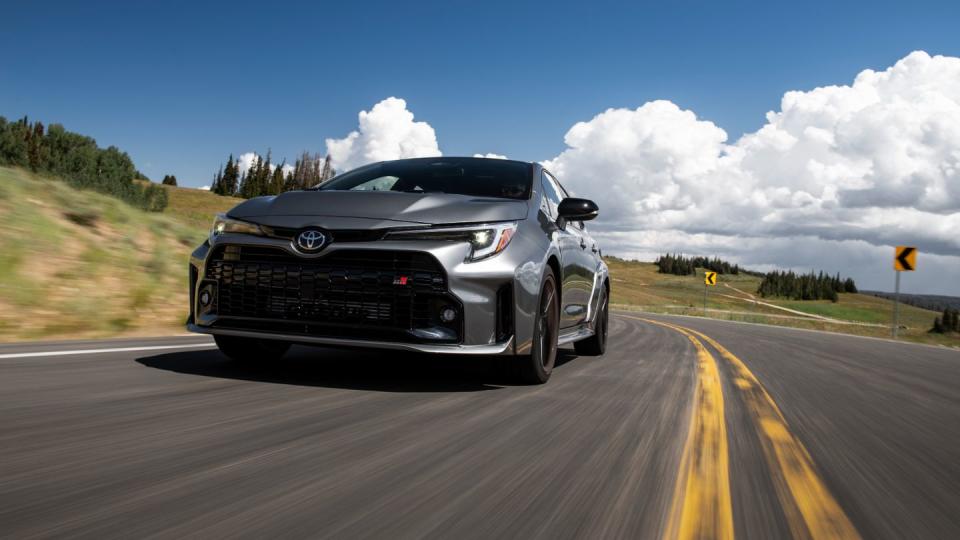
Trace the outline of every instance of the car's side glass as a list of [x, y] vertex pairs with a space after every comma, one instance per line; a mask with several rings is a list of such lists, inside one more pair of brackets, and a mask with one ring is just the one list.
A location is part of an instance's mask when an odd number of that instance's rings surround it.
[[[544, 171], [543, 180], [544, 180], [544, 184], [549, 185], [551, 190], [554, 194], [557, 202], [554, 206], [554, 212], [551, 217], [556, 217], [556, 205], [565, 198], [569, 198], [569, 195], [565, 189], [551, 174]], [[567, 223], [578, 229], [583, 229], [583, 223], [579, 221], [572, 221]]]
[[542, 184], [544, 195], [542, 204], [547, 206], [543, 209], [548, 216], [554, 219], [558, 216], [558, 206], [562, 198], [562, 196], [556, 185], [552, 182], [550, 177], [545, 173], [542, 177]]

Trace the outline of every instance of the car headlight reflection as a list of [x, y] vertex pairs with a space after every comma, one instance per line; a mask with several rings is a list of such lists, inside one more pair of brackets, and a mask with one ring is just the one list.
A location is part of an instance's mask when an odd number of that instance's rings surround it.
[[471, 252], [467, 258], [470, 263], [491, 257], [503, 251], [509, 244], [517, 229], [517, 222], [507, 222], [473, 226], [457, 227], [438, 227], [420, 230], [395, 231], [388, 234], [386, 239], [421, 240], [468, 242], [471, 247]]
[[251, 223], [230, 218], [221, 213], [215, 217], [210, 234], [211, 240], [223, 234], [230, 233], [250, 234], [260, 236], [264, 235], [263, 230], [258, 225]]

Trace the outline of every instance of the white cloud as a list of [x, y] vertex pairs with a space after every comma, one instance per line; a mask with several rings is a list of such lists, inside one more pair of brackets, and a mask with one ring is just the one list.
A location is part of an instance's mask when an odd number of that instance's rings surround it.
[[434, 130], [428, 123], [415, 121], [413, 113], [409, 111], [405, 100], [394, 97], [390, 97], [378, 103], [369, 111], [360, 111], [359, 116], [359, 128], [341, 139], [326, 139], [327, 151], [336, 170], [346, 171], [368, 163], [394, 159], [437, 156], [441, 155]]
[[237, 157], [236, 163], [240, 176], [245, 175], [253, 166], [259, 156], [256, 152], [246, 152]]
[[506, 160], [508, 156], [493, 153], [479, 154], [480, 153], [472, 155], [475, 158], [500, 159]]
[[[730, 144], [724, 130], [667, 101], [654, 101], [635, 109], [610, 109], [585, 122], [576, 123], [564, 137], [568, 148], [546, 164], [574, 192], [597, 199], [602, 214], [593, 228], [611, 244], [609, 251], [653, 253], [677, 249], [729, 257], [751, 265], [840, 270], [854, 275], [881, 264], [888, 275], [893, 244], [917, 245], [929, 262], [930, 287], [940, 292], [958, 291], [947, 279], [960, 280], [960, 107], [960, 59], [914, 52], [884, 71], [862, 71], [850, 86], [832, 86], [785, 93], [779, 112], [768, 113], [766, 125]], [[879, 280], [866, 286], [889, 288], [889, 284]]]
[[[240, 155], [239, 156], [236, 161], [239, 172], [242, 177], [255, 163], [260, 156], [255, 152], [247, 152]], [[283, 166], [283, 174], [286, 175], [294, 170], [293, 166], [285, 163]], [[271, 172], [275, 170], [278, 165], [277, 163], [271, 163], [270, 168]]]
[[209, 191], [211, 188], [211, 186], [207, 185], [203, 185], [205, 186], [201, 186], [198, 188], [197, 189], [205, 191]]

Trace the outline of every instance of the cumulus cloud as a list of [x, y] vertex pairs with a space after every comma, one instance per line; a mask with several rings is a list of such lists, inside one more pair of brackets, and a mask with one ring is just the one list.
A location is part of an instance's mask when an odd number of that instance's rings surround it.
[[326, 138], [326, 146], [334, 168], [340, 171], [349, 170], [368, 163], [394, 159], [437, 156], [441, 155], [434, 129], [427, 122], [415, 121], [413, 113], [408, 110], [406, 101], [395, 97], [390, 97], [378, 103], [369, 111], [361, 111], [358, 116], [359, 128], [341, 139]]
[[237, 156], [236, 165], [241, 176], [245, 175], [253, 166], [259, 156], [256, 152], [247, 152]]
[[204, 191], [209, 191], [211, 188], [211, 186], [207, 185], [203, 185], [205, 186], [201, 186], [198, 188], [197, 189]]
[[480, 153], [472, 155], [475, 158], [500, 159], [508, 159], [507, 156], [493, 153], [479, 154]]
[[[257, 160], [259, 158], [263, 159], [260, 155], [255, 152], [247, 152], [238, 156], [236, 163], [241, 176], [247, 173]], [[293, 172], [294, 168], [291, 164], [283, 164], [283, 175]], [[270, 168], [271, 172], [274, 171], [279, 164], [275, 163], [271, 163]]]
[[610, 109], [572, 127], [565, 136], [566, 150], [546, 164], [571, 190], [597, 199], [603, 211], [594, 228], [620, 251], [638, 253], [688, 248], [690, 252], [715, 253], [762, 266], [805, 268], [824, 265], [792, 257], [798, 246], [811, 246], [810, 255], [830, 249], [842, 254], [834, 259], [838, 270], [850, 271], [883, 252], [889, 260], [892, 244], [910, 244], [936, 256], [928, 260], [960, 278], [960, 107], [960, 59], [914, 52], [884, 71], [863, 70], [851, 84], [785, 93], [779, 112], [768, 112], [765, 126], [731, 143], [723, 129], [668, 101], [653, 101], [635, 109]]

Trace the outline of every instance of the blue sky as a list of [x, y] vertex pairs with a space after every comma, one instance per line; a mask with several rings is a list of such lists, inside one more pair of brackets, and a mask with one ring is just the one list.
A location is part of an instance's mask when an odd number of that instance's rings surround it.
[[[230, 3], [160, 2], [16, 2], [0, 10], [0, 115], [53, 121], [129, 152], [140, 170], [155, 180], [172, 173], [186, 186], [205, 186], [228, 155], [272, 150], [274, 159], [294, 159], [302, 150], [326, 152], [326, 138], [339, 139], [344, 165], [370, 161], [371, 149], [388, 149], [377, 160], [413, 155], [494, 153], [525, 160], [545, 161], [575, 193], [597, 199], [603, 211], [591, 227], [608, 253], [648, 260], [665, 251], [717, 255], [753, 268], [821, 269], [855, 277], [862, 288], [890, 289], [893, 245], [918, 245], [921, 270], [905, 279], [905, 291], [957, 295], [960, 269], [960, 59], [960, 2], [537, 2], [446, 2]], [[350, 146], [362, 110], [379, 119]], [[568, 130], [576, 144], [564, 144]]]
[[563, 149], [563, 135], [573, 124], [613, 107], [637, 107], [652, 99], [665, 98], [724, 128], [732, 139], [762, 126], [765, 111], [778, 108], [783, 91], [848, 82], [864, 68], [883, 69], [916, 48], [947, 56], [960, 54], [960, 2], [792, 2], [573, 2], [462, 2], [212, 3], [127, 1], [84, 3], [15, 2], [4, 7], [0, 44], [0, 115], [55, 121], [128, 151], [142, 171], [155, 179], [174, 173], [185, 185], [204, 185], [227, 154], [272, 149], [275, 157], [293, 158], [301, 149], [323, 151], [325, 137], [343, 137], [357, 126], [357, 114], [390, 95], [404, 98], [417, 117], [432, 124], [445, 154], [494, 152], [532, 161], [551, 158]]

